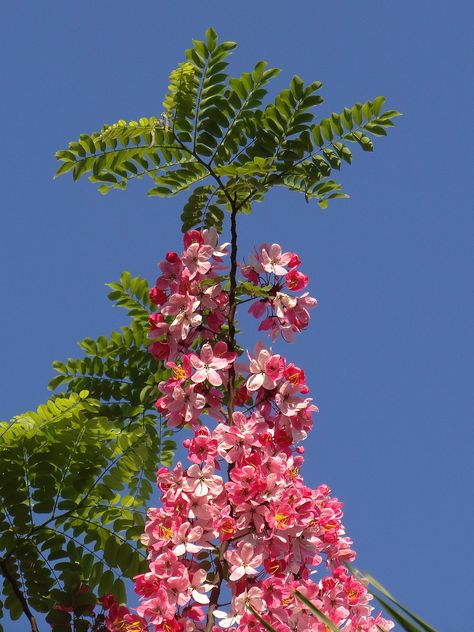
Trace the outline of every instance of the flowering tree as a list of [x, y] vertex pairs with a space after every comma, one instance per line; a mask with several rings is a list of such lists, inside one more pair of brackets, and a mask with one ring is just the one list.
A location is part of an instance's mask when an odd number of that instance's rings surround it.
[[[162, 507], [150, 510], [142, 541], [148, 549], [149, 570], [136, 577], [135, 591], [142, 597], [136, 615], [111, 607], [106, 621], [109, 630], [123, 629], [181, 631], [232, 629], [239, 630], [324, 630], [342, 625], [341, 630], [389, 631], [394, 625], [380, 616], [372, 617], [367, 588], [350, 574], [344, 564], [356, 557], [341, 522], [341, 504], [324, 484], [313, 490], [304, 485], [300, 472], [304, 450], [301, 445], [312, 425], [312, 413], [318, 411], [308, 394], [304, 371], [259, 342], [246, 362], [238, 363], [234, 313], [240, 304], [250, 301], [250, 312], [261, 321], [259, 328], [276, 341], [281, 337], [288, 342], [309, 324], [309, 311], [317, 302], [304, 291], [309, 278], [299, 271], [300, 261], [297, 253], [283, 252], [279, 244], [262, 244], [240, 269], [246, 285], [236, 284], [236, 216], [234, 212], [230, 256], [233, 275], [228, 285], [222, 260], [230, 244], [219, 245], [216, 229], [192, 230], [184, 234], [184, 253], [169, 252], [160, 264], [161, 274], [150, 294], [158, 309], [150, 317], [151, 353], [171, 369], [169, 377], [158, 384], [161, 395], [155, 404], [173, 428], [189, 427], [193, 434], [183, 442], [191, 465], [185, 469], [180, 462], [171, 470], [162, 467], [157, 473]], [[314, 568], [324, 561], [329, 574], [317, 583], [311, 577]], [[207, 418], [217, 421], [214, 430], [202, 421]], [[318, 617], [307, 607], [311, 603]]]
[[[310, 311], [317, 302], [305, 291], [308, 281], [296, 253], [284, 252], [279, 244], [262, 243], [245, 261], [238, 258], [238, 218], [275, 186], [287, 187], [326, 208], [331, 199], [347, 196], [331, 175], [352, 160], [351, 143], [371, 152], [374, 136], [385, 135], [397, 111], [382, 111], [382, 96], [315, 122], [313, 108], [321, 103], [319, 81], [306, 85], [298, 76], [271, 101], [266, 102], [266, 84], [279, 72], [258, 61], [253, 70], [230, 80], [225, 71], [234, 42], [220, 42], [211, 28], [203, 41], [194, 41], [183, 62], [172, 73], [162, 116], [108, 125], [93, 135], [83, 135], [58, 154], [60, 175], [70, 171], [76, 180], [87, 173], [103, 194], [146, 176], [154, 181], [149, 195], [171, 196], [190, 190], [181, 218], [184, 237], [183, 253], [167, 252], [154, 287], [126, 273], [111, 288], [110, 298], [129, 312], [131, 324], [106, 337], [81, 341], [85, 357], [56, 363], [51, 388], [66, 387], [44, 406], [2, 424], [1, 467], [0, 565], [6, 606], [13, 618], [26, 615], [34, 632], [39, 630], [34, 611], [47, 612], [47, 621], [58, 632], [89, 630], [188, 632], [221, 630], [354, 630], [371, 632], [391, 630], [393, 624], [371, 608], [368, 580], [350, 571], [355, 555], [343, 527], [341, 505], [325, 484], [310, 490], [302, 480], [303, 446], [315, 411], [303, 371], [283, 355], [279, 348], [308, 326]], [[269, 336], [276, 350], [261, 342], [245, 356], [235, 334], [238, 310], [247, 309], [257, 319], [262, 336]], [[395, 602], [379, 584], [377, 598], [401, 624], [408, 612], [395, 607]], [[171, 436], [180, 433], [190, 465], [172, 464], [175, 443]], [[124, 578], [133, 579], [140, 602], [135, 611], [127, 609]], [[147, 509], [157, 470], [161, 506]], [[221, 242], [226, 211], [231, 225], [229, 243]], [[432, 629], [413, 614], [409, 629]], [[313, 575], [317, 567], [326, 568], [324, 577]]]

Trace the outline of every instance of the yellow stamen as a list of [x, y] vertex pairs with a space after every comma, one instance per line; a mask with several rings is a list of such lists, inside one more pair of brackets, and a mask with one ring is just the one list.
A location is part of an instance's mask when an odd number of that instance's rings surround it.
[[172, 370], [172, 376], [174, 380], [177, 380], [185, 378], [186, 374], [185, 370], [183, 368], [179, 367], [173, 367]]
[[288, 521], [288, 517], [287, 515], [280, 513], [275, 514], [275, 519], [277, 526], [283, 528], [287, 526]]
[[289, 382], [293, 385], [298, 385], [299, 383], [299, 374], [297, 373], [292, 373], [288, 378]]
[[173, 531], [170, 529], [162, 525], [160, 527], [160, 534], [163, 539], [169, 540], [171, 539], [173, 535]]
[[329, 531], [337, 527], [337, 522], [333, 521], [329, 521], [323, 525], [324, 529]]

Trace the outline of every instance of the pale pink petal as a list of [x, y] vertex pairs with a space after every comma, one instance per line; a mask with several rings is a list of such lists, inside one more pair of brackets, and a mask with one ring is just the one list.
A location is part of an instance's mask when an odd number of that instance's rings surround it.
[[190, 362], [192, 366], [196, 369], [200, 369], [203, 368], [204, 364], [199, 357], [194, 354], [191, 354], [190, 357]]
[[193, 590], [192, 592], [192, 596], [195, 601], [200, 604], [205, 605], [209, 603], [209, 598], [206, 594], [198, 592], [198, 590]]
[[201, 361], [206, 364], [210, 364], [213, 359], [213, 354], [211, 346], [209, 343], [205, 343], [207, 344], [204, 344], [201, 350]]
[[214, 356], [211, 365], [214, 369], [222, 369], [226, 368], [228, 364], [228, 360], [224, 358], [221, 358]]
[[229, 577], [230, 581], [236, 581], [242, 578], [245, 574], [245, 570], [243, 566], [236, 567]]
[[184, 543], [177, 544], [172, 550], [172, 552], [178, 557], [185, 554], [186, 552], [186, 547]]
[[240, 553], [242, 561], [247, 564], [251, 561], [254, 556], [254, 550], [253, 546], [249, 543], [245, 543], [242, 547]]
[[194, 373], [191, 378], [193, 382], [198, 383], [204, 382], [207, 378], [207, 371], [203, 368]]
[[264, 381], [264, 374], [260, 373], [256, 373], [249, 377], [246, 384], [248, 390], [251, 391], [255, 391], [259, 389], [262, 385]]
[[208, 370], [208, 376], [207, 376], [210, 383], [214, 386], [218, 386], [222, 385], [222, 379], [220, 375], [214, 369], [210, 368]]

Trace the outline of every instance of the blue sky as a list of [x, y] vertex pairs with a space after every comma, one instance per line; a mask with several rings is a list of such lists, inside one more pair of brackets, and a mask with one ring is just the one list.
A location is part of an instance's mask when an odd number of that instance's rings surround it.
[[[405, 112], [388, 138], [379, 140], [373, 155], [356, 152], [353, 166], [342, 170], [341, 179], [352, 199], [336, 201], [326, 212], [296, 196], [277, 190], [240, 223], [242, 255], [262, 241], [279, 241], [286, 249], [299, 251], [319, 303], [309, 330], [293, 345], [278, 350], [305, 369], [321, 413], [306, 447], [305, 481], [314, 486], [325, 481], [345, 503], [345, 523], [359, 553], [358, 566], [373, 573], [400, 599], [442, 631], [468, 632], [471, 623], [473, 506], [472, 483], [473, 222], [469, 165], [472, 153], [472, 79], [468, 74], [472, 17], [469, 2], [448, 3], [435, 0], [389, 2], [385, 0], [224, 3], [216, 0], [175, 3], [109, 1], [72, 3], [52, 0], [39, 3], [9, 3], [3, 7], [0, 34], [3, 94], [0, 104], [2, 119], [2, 224], [1, 239], [2, 417], [6, 418], [45, 401], [52, 360], [76, 355], [76, 340], [105, 333], [121, 323], [121, 315], [109, 306], [104, 285], [126, 269], [154, 280], [156, 261], [180, 243], [178, 216], [184, 198], [167, 201], [145, 197], [142, 185], [101, 197], [87, 181], [74, 185], [68, 177], [53, 181], [55, 151], [83, 132], [91, 132], [117, 120], [160, 114], [169, 71], [182, 57], [183, 50], [211, 24], [223, 38], [238, 41], [231, 70], [238, 74], [262, 58], [283, 70], [275, 85], [279, 89], [296, 72], [306, 81], [323, 81], [321, 116], [383, 93], [389, 106]], [[5, 624], [8, 631], [25, 629], [25, 622]]]

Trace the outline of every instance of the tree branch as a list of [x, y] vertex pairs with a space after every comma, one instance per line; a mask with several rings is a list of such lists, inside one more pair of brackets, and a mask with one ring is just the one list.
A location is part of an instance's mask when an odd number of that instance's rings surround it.
[[4, 577], [10, 584], [16, 596], [20, 602], [23, 611], [29, 620], [32, 632], [40, 632], [38, 627], [34, 616], [30, 609], [25, 597], [20, 588], [15, 578], [8, 569], [7, 565], [4, 560], [0, 560], [0, 569]]
[[[235, 348], [235, 316], [237, 304], [236, 298], [237, 272], [237, 223], [236, 219], [238, 210], [237, 201], [237, 194], [231, 199], [231, 261], [230, 280], [229, 301], [228, 324], [229, 335], [228, 336], [228, 346], [232, 352]], [[222, 584], [225, 578], [225, 554], [230, 542], [226, 540], [221, 543], [215, 560], [216, 568], [216, 582], [211, 592], [207, 616], [207, 621], [205, 632], [211, 632], [215, 622], [214, 611], [217, 608]], [[233, 362], [229, 370], [228, 391], [228, 423], [231, 424], [234, 406], [235, 376], [235, 371]], [[228, 464], [228, 472], [230, 472], [231, 464]]]
[[229, 544], [229, 541], [223, 541], [219, 547], [218, 554], [215, 561], [217, 577], [216, 578], [216, 582], [211, 592], [210, 597], [207, 615], [207, 622], [205, 632], [211, 632], [215, 622], [214, 611], [217, 607], [221, 589], [222, 582], [224, 579], [224, 556]]
[[[235, 194], [232, 204], [231, 219], [231, 261], [230, 280], [229, 303], [228, 323], [229, 333], [229, 346], [232, 352], [235, 348], [235, 316], [237, 304], [236, 296], [237, 255], [237, 224], [236, 220], [238, 208], [237, 201], [237, 195]], [[229, 370], [228, 395], [228, 412], [229, 424], [232, 423], [232, 418], [234, 406], [235, 376], [234, 364], [232, 364]]]

